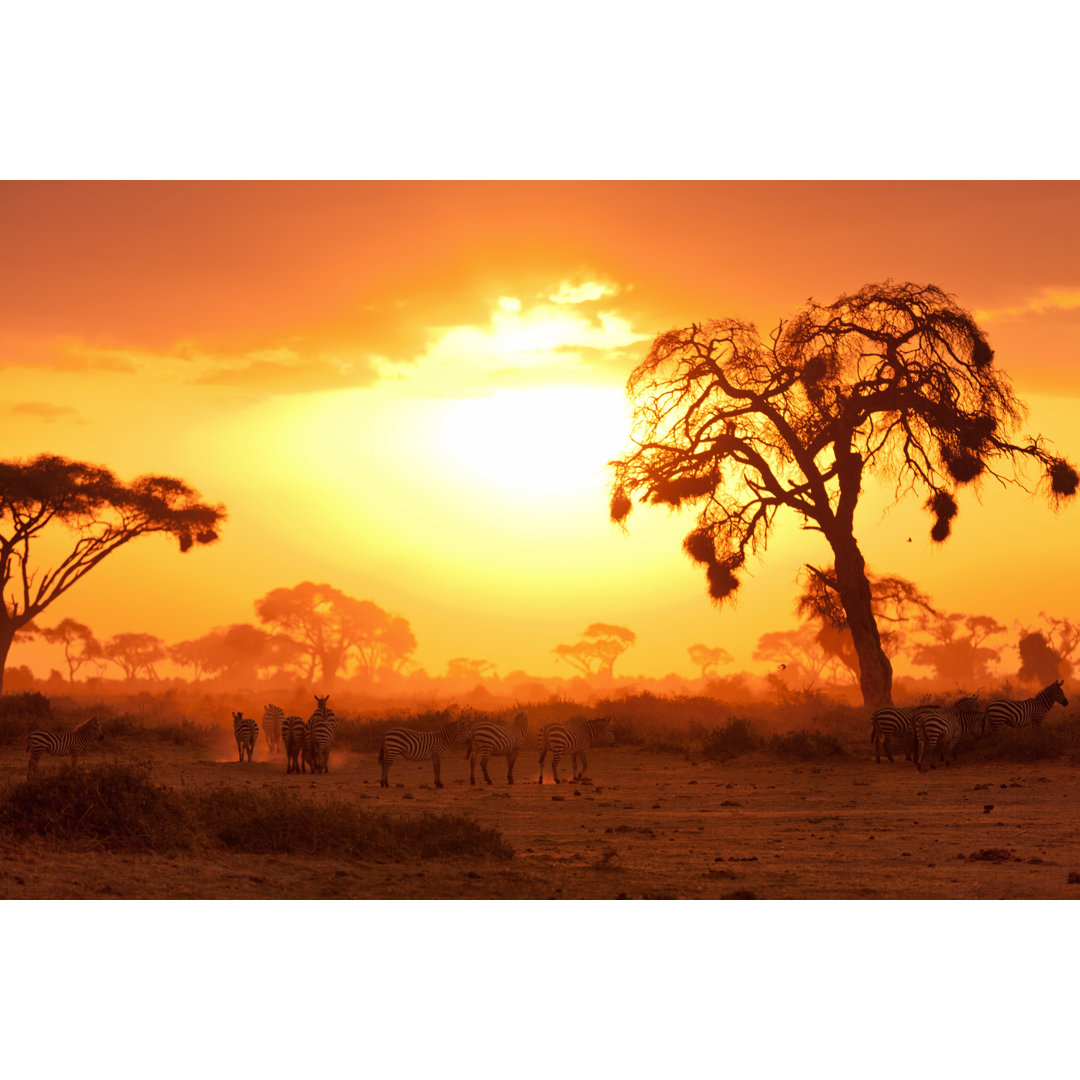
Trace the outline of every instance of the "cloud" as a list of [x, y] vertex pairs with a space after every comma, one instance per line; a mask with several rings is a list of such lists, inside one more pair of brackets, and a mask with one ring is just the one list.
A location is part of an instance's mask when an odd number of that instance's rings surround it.
[[31, 401], [18, 403], [10, 406], [8, 411], [13, 414], [28, 416], [49, 423], [65, 420], [77, 423], [86, 423], [79, 412], [75, 407], [51, 404], [53, 403]]
[[1002, 318], [1012, 318], [1056, 312], [1070, 312], [1080, 309], [1080, 288], [1072, 287], [1044, 288], [1035, 296], [1018, 305], [995, 309], [975, 311], [976, 321], [989, 321]]
[[580, 304], [586, 302], [598, 300], [606, 296], [614, 295], [618, 291], [616, 287], [612, 285], [593, 281], [587, 281], [575, 286], [566, 281], [560, 283], [558, 289], [549, 295], [548, 299], [557, 304]]
[[324, 355], [308, 357], [292, 349], [275, 349], [234, 359], [216, 358], [212, 363], [203, 358], [199, 365], [203, 370], [191, 380], [199, 384], [235, 387], [255, 391], [262, 395], [307, 393], [336, 389], [367, 387], [379, 381], [375, 365], [382, 358], [341, 355]]

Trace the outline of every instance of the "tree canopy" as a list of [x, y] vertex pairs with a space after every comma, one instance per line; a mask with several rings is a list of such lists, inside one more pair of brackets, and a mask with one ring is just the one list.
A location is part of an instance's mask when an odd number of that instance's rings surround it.
[[1080, 478], [1072, 465], [1052, 452], [1042, 436], [1017, 436], [1026, 412], [974, 318], [938, 286], [887, 282], [869, 285], [826, 306], [813, 301], [763, 339], [754, 325], [732, 318], [716, 319], [661, 334], [629, 378], [626, 391], [634, 406], [629, 450], [613, 462], [610, 512], [613, 521], [624, 525], [635, 501], [697, 510], [696, 524], [683, 543], [686, 554], [705, 568], [709, 594], [718, 604], [734, 598], [748, 555], [765, 551], [778, 512], [787, 509], [824, 536], [834, 554], [837, 589], [858, 655], [863, 696], [868, 705], [891, 701], [892, 668], [881, 643], [862, 555], [855, 536], [855, 513], [866, 472], [893, 479], [896, 497], [921, 497], [931, 517], [931, 539], [944, 542], [958, 513], [957, 489], [991, 478], [1028, 487], [1033, 466], [1046, 493], [1054, 503], [1074, 497]]
[[552, 650], [558, 658], [564, 660], [585, 675], [612, 676], [614, 661], [636, 642], [636, 634], [625, 627], [594, 622], [585, 629], [582, 640], [574, 644], [560, 644]]
[[[0, 460], [0, 650], [0, 678], [14, 635], [108, 556], [137, 537], [154, 533], [172, 535], [182, 552], [218, 541], [218, 530], [226, 517], [224, 507], [201, 503], [199, 493], [177, 478], [146, 475], [124, 485], [109, 469], [45, 453], [29, 460]], [[73, 539], [68, 550], [52, 566], [37, 565], [37, 554], [42, 540], [66, 530]]]

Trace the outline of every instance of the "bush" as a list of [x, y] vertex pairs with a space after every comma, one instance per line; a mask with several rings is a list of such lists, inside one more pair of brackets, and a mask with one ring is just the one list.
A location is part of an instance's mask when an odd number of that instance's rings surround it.
[[405, 860], [466, 856], [512, 857], [514, 851], [499, 833], [461, 815], [424, 813], [420, 818], [404, 819], [361, 811], [352, 803], [335, 799], [313, 804], [284, 789], [237, 789], [225, 787], [180, 792], [152, 782], [148, 766], [111, 764], [88, 768], [67, 767], [0, 790], [0, 826], [21, 840], [37, 835], [72, 845], [109, 850], [161, 852], [192, 848], [198, 843], [251, 854], [277, 853]]
[[17, 784], [0, 793], [0, 823], [18, 837], [45, 836], [64, 842], [119, 850], [162, 851], [189, 846], [193, 824], [175, 792], [151, 782], [148, 767], [113, 764], [90, 768], [64, 767], [59, 771], [39, 776]]
[[769, 753], [783, 760], [790, 761], [815, 761], [845, 755], [844, 748], [835, 736], [809, 731], [797, 731], [784, 734], [773, 735], [769, 738], [766, 748]]
[[703, 741], [702, 754], [707, 760], [722, 761], [759, 749], [763, 742], [762, 738], [754, 729], [750, 722], [744, 718], [733, 718], [721, 727], [713, 729], [706, 733]]
[[1066, 758], [1073, 762], [1080, 763], [1080, 717], [1066, 716], [1058, 721], [1024, 728], [1005, 728], [983, 738], [969, 740], [963, 752], [966, 759], [974, 762], [991, 761], [1003, 761], [1022, 762]]
[[0, 745], [16, 745], [24, 742], [27, 734], [37, 728], [50, 726], [53, 721], [53, 713], [49, 699], [38, 692], [25, 692], [0, 696]]

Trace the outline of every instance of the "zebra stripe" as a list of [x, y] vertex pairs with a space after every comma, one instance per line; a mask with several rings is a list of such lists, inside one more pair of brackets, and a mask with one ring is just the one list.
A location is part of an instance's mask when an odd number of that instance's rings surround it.
[[491, 721], [481, 721], [473, 726], [468, 736], [466, 755], [470, 762], [470, 784], [475, 785], [475, 765], [478, 757], [484, 779], [488, 785], [492, 783], [487, 767], [487, 760], [492, 757], [507, 757], [507, 784], [513, 784], [513, 768], [516, 758], [523, 747], [528, 725], [527, 709], [519, 712], [511, 725], [507, 726]]
[[890, 764], [894, 760], [891, 754], [890, 739], [904, 739], [906, 748], [905, 760], [912, 760], [915, 736], [914, 719], [915, 709], [886, 706], [875, 711], [871, 719], [871, 739], [874, 746], [876, 763], [880, 763], [880, 755], [883, 747]]
[[238, 750], [238, 761], [243, 761], [245, 752], [250, 763], [259, 728], [257, 722], [252, 718], [245, 718], [241, 712], [233, 712], [233, 728]]
[[945, 706], [923, 706], [916, 710], [914, 719], [916, 734], [916, 753], [915, 762], [919, 771], [923, 771], [928, 760], [931, 769], [935, 767], [931, 759], [934, 751], [938, 751], [940, 760], [948, 765], [948, 752], [952, 752], [955, 765], [955, 746], [962, 735], [973, 732], [979, 727], [982, 713], [978, 706], [977, 693]]
[[71, 733], [56, 733], [39, 729], [29, 733], [27, 740], [28, 763], [27, 778], [31, 776], [42, 753], [60, 756], [71, 755], [73, 765], [77, 764], [78, 756], [84, 752], [91, 739], [103, 739], [99, 718], [92, 717], [78, 725]]
[[305, 767], [301, 766], [300, 755], [306, 741], [310, 749], [310, 739], [306, 722], [299, 716], [282, 717], [280, 724], [280, 738], [285, 750], [287, 759], [287, 773], [306, 772], [306, 754], [305, 759]]
[[336, 713], [327, 705], [329, 695], [323, 696], [314, 695], [318, 706], [309, 720], [308, 728], [311, 744], [312, 773], [327, 773], [330, 748], [336, 733], [337, 723]]
[[378, 757], [382, 770], [380, 786], [389, 787], [388, 774], [389, 768], [399, 757], [411, 761], [422, 761], [430, 759], [433, 763], [434, 781], [436, 787], [441, 788], [441, 757], [460, 739], [468, 737], [468, 729], [465, 721], [458, 719], [449, 722], [437, 731], [420, 731], [408, 728], [390, 729], [384, 734]]
[[[549, 722], [542, 727], [538, 735], [540, 774], [538, 782], [542, 784], [544, 759], [550, 749], [552, 756], [552, 770], [554, 781], [560, 784], [557, 768], [559, 760], [566, 754], [570, 753], [574, 780], [581, 780], [587, 767], [586, 751], [594, 744], [602, 741], [607, 745], [614, 744], [614, 734], [610, 728], [610, 718], [604, 717], [569, 723]], [[577, 760], [580, 756], [582, 769], [577, 770]]]
[[1005, 727], [1025, 727], [1041, 724], [1054, 702], [1065, 706], [1069, 705], [1062, 688], [1064, 680], [1058, 680], [1046, 687], [1034, 697], [1021, 701], [1006, 699], [997, 699], [989, 703], [983, 716], [982, 725], [982, 733], [987, 734]]
[[281, 725], [285, 718], [284, 711], [281, 707], [268, 703], [264, 708], [263, 729], [268, 751], [272, 753], [282, 744]]

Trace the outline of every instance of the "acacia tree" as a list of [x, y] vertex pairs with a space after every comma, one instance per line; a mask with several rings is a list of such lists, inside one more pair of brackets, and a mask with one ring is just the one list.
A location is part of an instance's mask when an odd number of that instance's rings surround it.
[[[108, 556], [137, 537], [154, 533], [170, 534], [178, 541], [181, 552], [218, 541], [218, 530], [225, 517], [224, 507], [201, 504], [199, 494], [179, 479], [146, 475], [125, 486], [106, 468], [51, 455], [41, 455], [30, 460], [0, 461], [0, 632], [0, 682], [14, 635]], [[65, 530], [73, 541], [65, 556], [62, 550], [51, 566], [37, 565], [40, 548], [47, 547], [54, 551]]]
[[218, 627], [200, 638], [178, 643], [169, 649], [170, 658], [180, 666], [193, 668], [196, 682], [204, 676], [222, 676], [235, 683], [251, 686], [260, 678], [285, 667], [294, 661], [302, 650], [292, 639], [282, 634], [272, 634], [250, 624], [234, 624], [227, 627]]
[[39, 632], [41, 637], [50, 644], [59, 644], [63, 646], [65, 658], [69, 671], [69, 682], [73, 684], [76, 672], [87, 663], [101, 664], [103, 657], [103, 649], [89, 627], [71, 618], [65, 618], [54, 627], [42, 627]]
[[[911, 651], [911, 662], [917, 665], [933, 667], [938, 678], [969, 688], [980, 682], [985, 683], [991, 679], [990, 665], [999, 661], [1004, 645], [997, 646], [985, 645], [987, 638], [1006, 632], [1008, 628], [990, 616], [951, 613], [924, 620], [924, 630], [933, 640], [915, 644]], [[965, 630], [962, 636], [956, 636], [961, 627]]]
[[300, 645], [306, 664], [304, 676], [308, 682], [313, 681], [317, 667], [325, 684], [332, 684], [354, 650], [357, 654], [361, 670], [372, 680], [380, 669], [397, 670], [418, 645], [406, 619], [389, 614], [370, 601], [359, 601], [326, 584], [304, 582], [294, 587], [274, 589], [255, 603], [256, 612], [260, 620], [277, 627]]
[[734, 660], [729, 652], [722, 647], [709, 647], [701, 643], [689, 646], [688, 653], [692, 662], [700, 669], [701, 677], [704, 681], [710, 674], [716, 675], [719, 666], [729, 664]]
[[634, 407], [630, 449], [612, 463], [611, 518], [623, 526], [636, 498], [641, 502], [698, 508], [696, 524], [683, 543], [687, 555], [705, 567], [710, 597], [719, 604], [734, 597], [747, 556], [766, 550], [777, 513], [789, 509], [826, 539], [834, 555], [837, 589], [858, 658], [861, 688], [865, 704], [876, 706], [891, 701], [892, 668], [881, 642], [865, 565], [855, 533], [855, 514], [865, 473], [893, 478], [897, 497], [921, 496], [933, 519], [931, 539], [943, 543], [957, 513], [956, 488], [989, 477], [1027, 487], [1027, 464], [1040, 468], [1053, 502], [1075, 496], [1080, 477], [1069, 463], [1050, 452], [1041, 436], [1013, 441], [1025, 414], [981, 329], [955, 299], [936, 285], [872, 284], [825, 307], [812, 301], [792, 319], [780, 323], [766, 342], [753, 325], [734, 319], [714, 320], [661, 334], [626, 383]]
[[103, 647], [103, 656], [114, 663], [122, 669], [126, 680], [131, 680], [137, 677], [141, 670], [147, 678], [156, 680], [158, 676], [154, 665], [159, 661], [167, 658], [168, 654], [164, 642], [156, 636], [148, 633], [127, 632], [115, 635], [108, 640]]
[[560, 644], [552, 650], [558, 658], [563, 659], [585, 675], [597, 675], [612, 677], [614, 661], [636, 642], [636, 634], [625, 627], [609, 624], [595, 623], [589, 625], [584, 632], [582, 640], [572, 645]]

